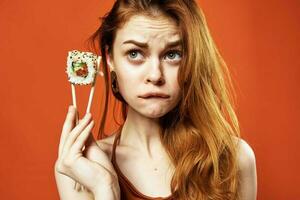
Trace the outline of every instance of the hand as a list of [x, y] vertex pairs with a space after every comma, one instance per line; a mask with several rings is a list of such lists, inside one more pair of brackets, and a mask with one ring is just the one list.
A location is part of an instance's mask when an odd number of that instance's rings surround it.
[[74, 128], [76, 113], [76, 108], [70, 105], [63, 127], [59, 147], [59, 154], [55, 166], [56, 171], [69, 177], [83, 185], [94, 193], [102, 189], [104, 190], [107, 188], [118, 187], [117, 175], [106, 153], [102, 151], [95, 141], [91, 132], [91, 131], [94, 126], [94, 122], [90, 113], [87, 113], [84, 118], [80, 121], [78, 125]]

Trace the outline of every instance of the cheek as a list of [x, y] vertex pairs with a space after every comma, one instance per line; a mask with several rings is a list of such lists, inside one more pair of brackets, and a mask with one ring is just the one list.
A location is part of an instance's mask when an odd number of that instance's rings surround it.
[[133, 71], [128, 71], [116, 70], [117, 76], [118, 81], [119, 91], [124, 98], [127, 99], [136, 96], [136, 92], [135, 91], [139, 83], [138, 82], [138, 75], [132, 72]]
[[179, 85], [177, 81], [177, 79], [175, 80], [174, 81], [171, 86], [173, 92], [174, 98], [178, 99], [180, 97], [181, 91]]
[[169, 77], [171, 77], [170, 82], [170, 89], [171, 87], [174, 94], [176, 93], [176, 94], [180, 92], [180, 89], [178, 81], [178, 69], [174, 69], [176, 70], [173, 70], [169, 73], [172, 73], [172, 76]]

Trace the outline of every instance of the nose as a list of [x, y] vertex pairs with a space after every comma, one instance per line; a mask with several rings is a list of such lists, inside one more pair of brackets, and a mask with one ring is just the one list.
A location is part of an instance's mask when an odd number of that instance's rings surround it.
[[150, 82], [156, 85], [160, 85], [164, 84], [165, 81], [163, 75], [163, 69], [161, 63], [159, 59], [154, 59], [153, 57], [149, 63], [149, 70], [146, 76], [146, 82], [148, 83]]

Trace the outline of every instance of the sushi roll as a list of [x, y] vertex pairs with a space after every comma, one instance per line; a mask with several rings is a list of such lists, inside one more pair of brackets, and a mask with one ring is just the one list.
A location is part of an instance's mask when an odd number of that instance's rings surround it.
[[72, 84], [86, 85], [91, 84], [94, 82], [96, 74], [97, 74], [99, 69], [98, 68], [97, 59], [101, 58], [90, 52], [82, 52], [77, 50], [73, 50], [68, 52], [67, 64], [66, 73], [67, 73], [69, 82], [74, 83]]

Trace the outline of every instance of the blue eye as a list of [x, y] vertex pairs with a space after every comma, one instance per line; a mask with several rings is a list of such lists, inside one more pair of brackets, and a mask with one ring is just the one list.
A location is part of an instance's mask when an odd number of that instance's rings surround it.
[[180, 51], [169, 51], [166, 56], [167, 57], [171, 60], [177, 60], [175, 59], [177, 55], [177, 59], [181, 59], [181, 55]]
[[131, 51], [130, 53], [129, 51], [129, 56], [132, 58], [136, 58], [137, 56], [137, 52], [135, 51]]
[[126, 53], [129, 57], [129, 59], [136, 60], [138, 59], [139, 54], [141, 54], [140, 50], [136, 49], [131, 49], [133, 50], [130, 50]]
[[169, 58], [174, 59], [175, 57], [175, 53], [172, 52], [168, 54]]

